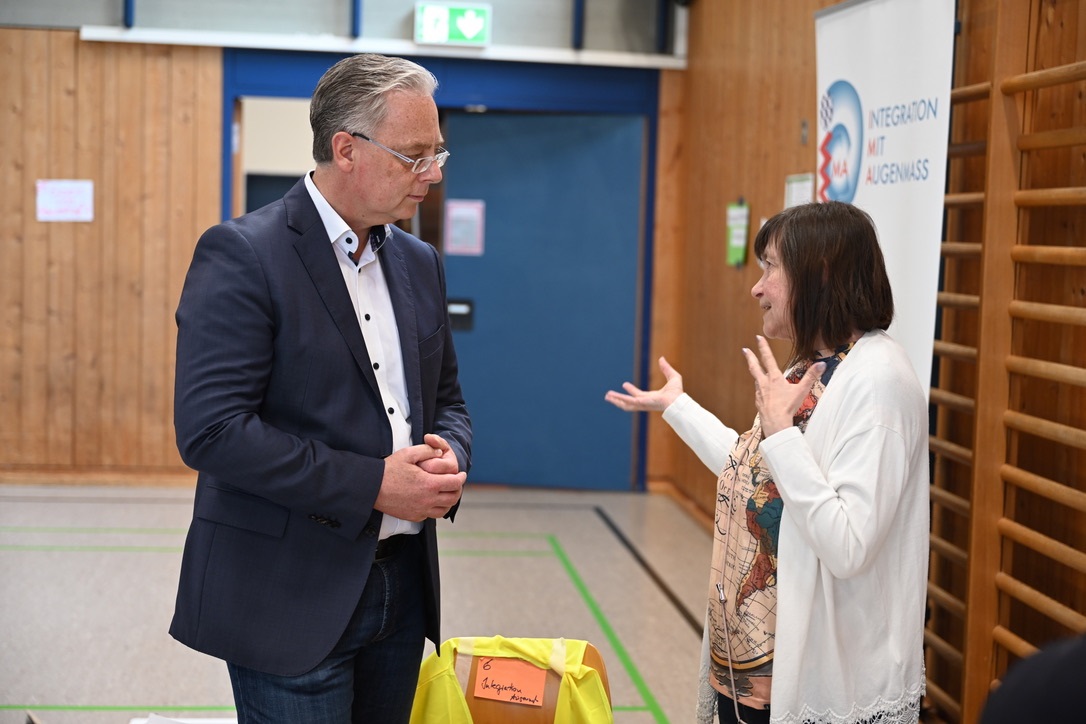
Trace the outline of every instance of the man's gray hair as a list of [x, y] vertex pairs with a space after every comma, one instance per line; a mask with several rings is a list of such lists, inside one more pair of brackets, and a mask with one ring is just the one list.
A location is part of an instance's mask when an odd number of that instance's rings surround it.
[[348, 57], [336, 63], [320, 79], [311, 100], [310, 121], [313, 134], [313, 158], [319, 164], [332, 161], [331, 141], [336, 132], [361, 133], [370, 137], [387, 115], [387, 95], [394, 91], [404, 91], [432, 96], [437, 88], [437, 80], [431, 72], [412, 61], [370, 53], [364, 53]]

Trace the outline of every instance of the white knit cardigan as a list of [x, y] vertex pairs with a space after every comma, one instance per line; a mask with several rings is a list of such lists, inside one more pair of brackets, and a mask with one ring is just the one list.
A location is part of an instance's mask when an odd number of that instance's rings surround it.
[[[770, 711], [772, 722], [846, 724], [871, 720], [886, 724], [907, 724], [918, 721], [919, 701], [925, 690], [922, 644], [925, 612], [929, 521], [929, 492], [926, 398], [904, 350], [883, 331], [865, 333], [838, 367], [820, 399], [804, 433], [792, 426], [763, 440], [760, 447], [785, 504], [779, 538], [777, 625]], [[738, 435], [684, 394], [665, 410], [664, 418], [715, 474], [721, 470]]]

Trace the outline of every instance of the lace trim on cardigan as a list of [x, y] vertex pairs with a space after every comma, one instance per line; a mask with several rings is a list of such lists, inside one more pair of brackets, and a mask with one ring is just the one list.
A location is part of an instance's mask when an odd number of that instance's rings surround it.
[[901, 699], [891, 702], [880, 699], [866, 707], [854, 706], [850, 712], [842, 716], [833, 712], [815, 712], [805, 705], [798, 714], [786, 714], [780, 717], [771, 716], [772, 724], [916, 724], [919, 720], [922, 698], [926, 692], [926, 678], [922, 675], [919, 684], [914, 686]]

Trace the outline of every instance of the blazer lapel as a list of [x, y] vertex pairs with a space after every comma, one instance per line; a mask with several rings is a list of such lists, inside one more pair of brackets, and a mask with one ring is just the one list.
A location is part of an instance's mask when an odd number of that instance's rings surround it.
[[287, 210], [287, 222], [290, 227], [300, 234], [294, 241], [295, 248], [331, 318], [351, 352], [363, 375], [380, 400], [380, 393], [356, 315], [343, 279], [335, 253], [324, 226], [304, 184], [304, 179], [298, 182], [284, 198]]
[[422, 426], [423, 412], [422, 390], [418, 342], [418, 328], [413, 289], [407, 263], [397, 237], [402, 232], [393, 225], [390, 237], [381, 248], [380, 254], [382, 267], [396, 319], [400, 341], [402, 359], [411, 413], [412, 436], [415, 443], [421, 443], [423, 434]]

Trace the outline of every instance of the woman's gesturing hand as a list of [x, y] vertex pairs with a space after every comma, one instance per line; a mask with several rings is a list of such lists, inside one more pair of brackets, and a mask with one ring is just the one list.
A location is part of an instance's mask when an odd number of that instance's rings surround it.
[[761, 336], [756, 336], [760, 355], [747, 348], [742, 349], [755, 384], [755, 401], [760, 418], [763, 435], [766, 437], [793, 425], [793, 417], [803, 401], [825, 369], [825, 364], [821, 362], [812, 364], [801, 379], [795, 383], [790, 383], [780, 368], [766, 339]]
[[659, 367], [665, 378], [665, 383], [659, 390], [651, 391], [644, 391], [629, 382], [624, 382], [622, 386], [625, 392], [609, 391], [605, 394], [605, 400], [625, 411], [631, 412], [642, 411], [663, 411], [683, 393], [682, 377], [663, 357], [659, 357]]

